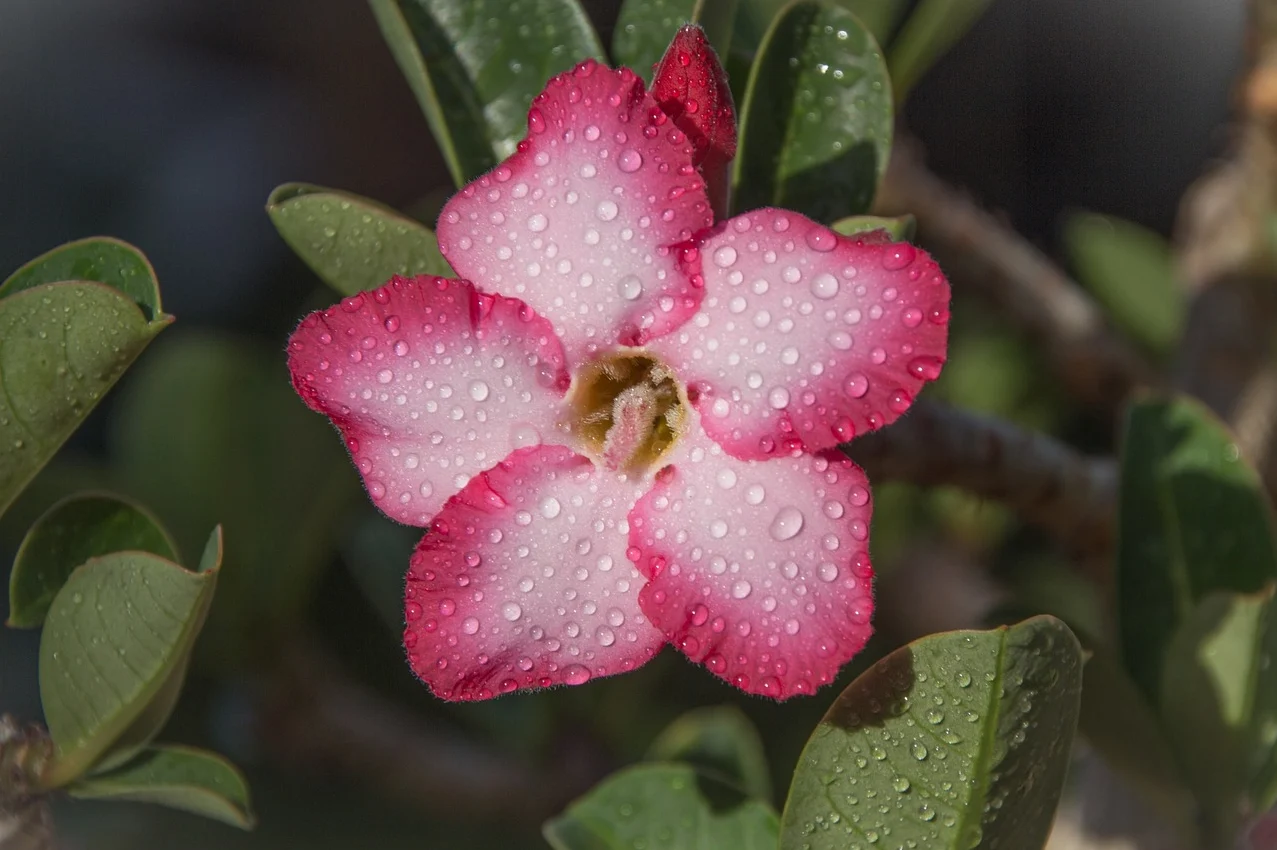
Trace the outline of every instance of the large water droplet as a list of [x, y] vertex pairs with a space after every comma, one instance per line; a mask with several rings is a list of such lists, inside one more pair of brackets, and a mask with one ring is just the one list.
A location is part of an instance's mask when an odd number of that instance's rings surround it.
[[839, 287], [838, 279], [833, 275], [826, 272], [818, 275], [813, 278], [810, 284], [811, 293], [816, 297], [822, 299], [828, 299], [833, 297], [838, 293]]
[[626, 300], [633, 301], [639, 298], [643, 291], [642, 283], [636, 275], [631, 274], [623, 276], [619, 281], [617, 285], [619, 294]]
[[801, 531], [805, 518], [803, 514], [797, 507], [787, 506], [777, 512], [770, 526], [769, 531], [774, 540], [785, 541], [793, 538]]
[[477, 402], [485, 401], [488, 397], [490, 392], [489, 386], [482, 380], [474, 380], [469, 387], [469, 394], [472, 399]]
[[619, 154], [617, 161], [618, 166], [622, 172], [629, 173], [633, 173], [642, 167], [643, 161], [643, 157], [638, 151], [631, 149], [626, 149]]

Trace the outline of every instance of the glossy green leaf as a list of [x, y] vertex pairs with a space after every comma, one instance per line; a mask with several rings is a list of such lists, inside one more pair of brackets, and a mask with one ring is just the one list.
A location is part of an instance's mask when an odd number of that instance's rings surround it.
[[782, 820], [782, 850], [834, 850], [888, 840], [888, 846], [914, 846], [937, 850], [980, 847], [1037, 848], [1044, 845], [1063, 785], [1079, 708], [1082, 672], [1081, 649], [1072, 632], [1054, 617], [1036, 617], [1017, 625], [986, 632], [950, 632], [922, 638], [879, 661], [843, 692], [818, 726], [799, 761]]
[[80, 494], [61, 501], [44, 514], [28, 532], [16, 556], [10, 578], [9, 595], [10, 613], [6, 624], [12, 627], [31, 628], [41, 624], [55, 596], [74, 569], [94, 557], [125, 550], [149, 552], [172, 561], [178, 561], [175, 545], [152, 514], [135, 503], [108, 494]]
[[75, 570], [56, 597], [45, 622], [40, 645], [40, 688], [46, 723], [55, 746], [54, 764], [44, 780], [50, 788], [64, 785], [85, 773], [164, 692], [172, 674], [185, 664], [211, 602], [219, 570], [194, 573], [155, 555], [139, 552], [119, 552], [96, 558]]
[[613, 38], [612, 53], [616, 64], [632, 68], [642, 77], [650, 79], [653, 67], [659, 62], [677, 31], [685, 24], [697, 24], [703, 28], [711, 45], [719, 55], [725, 57], [729, 49], [739, 0], [625, 0], [621, 7]]
[[772, 850], [776, 847], [777, 822], [775, 813], [765, 803], [742, 796], [739, 791], [698, 773], [688, 765], [651, 764], [628, 768], [608, 778], [544, 827], [545, 837], [556, 850], [632, 850], [637, 847], [665, 850]]
[[128, 763], [111, 772], [80, 780], [67, 787], [69, 795], [78, 798], [154, 803], [191, 812], [245, 829], [251, 829], [255, 822], [247, 784], [242, 774], [229, 761], [217, 754], [189, 747], [166, 745], [149, 748]]
[[1265, 811], [1273, 804], [1277, 791], [1273, 776], [1277, 773], [1277, 610], [1273, 584], [1256, 594], [1211, 593], [1189, 614], [1168, 645], [1162, 684], [1162, 714], [1186, 775], [1213, 816], [1215, 831], [1230, 832], [1247, 812]]
[[157, 278], [149, 261], [139, 249], [123, 241], [108, 237], [93, 237], [64, 244], [28, 262], [0, 285], [0, 298], [44, 284], [66, 281], [98, 282], [113, 287], [129, 297], [140, 307], [148, 321], [163, 316]]
[[721, 779], [734, 785], [752, 797], [765, 801], [771, 799], [771, 786], [768, 766], [762, 741], [757, 730], [745, 715], [735, 705], [694, 709], [676, 719], [653, 741], [647, 755], [649, 761], [682, 762], [690, 765], [703, 774]]
[[1169, 243], [1159, 235], [1128, 221], [1090, 213], [1070, 216], [1064, 230], [1064, 241], [1079, 280], [1101, 301], [1116, 324], [1153, 351], [1166, 353], [1180, 338], [1186, 307]]
[[891, 45], [889, 64], [897, 103], [902, 103], [914, 85], [975, 23], [985, 12], [992, 0], [920, 0]]
[[526, 135], [526, 116], [532, 98], [541, 91], [549, 78], [590, 57], [606, 62], [601, 43], [576, 0], [369, 0], [390, 49], [419, 102], [458, 187], [489, 170], [514, 152], [516, 144]]
[[741, 211], [766, 206], [788, 207], [825, 223], [868, 211], [890, 155], [893, 127], [891, 85], [879, 46], [851, 12], [829, 3], [807, 0], [789, 5], [773, 22], [751, 71], [741, 115], [740, 142], [734, 170], [735, 209]]
[[116, 289], [99, 283], [63, 282], [23, 289], [0, 300], [0, 447], [0, 514], [79, 425], [156, 334], [172, 320], [166, 316], [149, 323], [135, 303]]
[[137, 372], [120, 400], [112, 426], [111, 444], [124, 487], [154, 508], [185, 552], [200, 552], [209, 526], [219, 522], [226, 528], [227, 559], [237, 567], [223, 578], [201, 645], [200, 659], [228, 668], [269, 650], [269, 635], [294, 623], [309, 601], [318, 571], [331, 559], [345, 508], [363, 495], [343, 446], [326, 421], [306, 408], [291, 389], [285, 359], [275, 346], [231, 338], [188, 334], [174, 337]]
[[908, 0], [834, 0], [841, 6], [854, 13], [879, 44], [884, 46], [888, 45], [897, 25], [908, 6]]
[[896, 217], [883, 217], [864, 215], [844, 218], [830, 224], [832, 230], [847, 236], [881, 230], [886, 231], [894, 241], [912, 241], [916, 231], [916, 219], [911, 215], [904, 215]]
[[1150, 701], [1158, 701], [1163, 653], [1172, 633], [1203, 597], [1215, 590], [1255, 592], [1277, 577], [1277, 549], [1274, 545], [1271, 509], [1259, 475], [1239, 453], [1232, 434], [1201, 403], [1186, 398], [1136, 400], [1127, 413], [1121, 448], [1116, 586], [1121, 643], [1125, 665]]
[[381, 286], [395, 275], [412, 276], [420, 274], [451, 277], [454, 273], [441, 254], [434, 234], [423, 225], [376, 202], [347, 193], [304, 184], [291, 183], [278, 187], [268, 200], [266, 209], [281, 236], [318, 276], [344, 296]]

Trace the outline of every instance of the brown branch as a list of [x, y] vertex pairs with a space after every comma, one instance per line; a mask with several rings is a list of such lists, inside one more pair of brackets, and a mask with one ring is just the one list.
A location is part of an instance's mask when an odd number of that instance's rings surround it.
[[1126, 340], [1112, 331], [1098, 305], [1042, 253], [1006, 225], [926, 169], [914, 145], [897, 144], [876, 202], [876, 211], [886, 215], [912, 214], [917, 218], [920, 238], [954, 281], [956, 292], [966, 288], [990, 300], [1027, 332], [1044, 342], [1055, 368], [1073, 394], [1091, 403], [1116, 407], [1135, 387], [1156, 385], [1159, 380], [1154, 370]]
[[1083, 556], [1107, 552], [1112, 546], [1116, 496], [1116, 469], [1113, 460], [1085, 456], [1052, 438], [1003, 421], [920, 399], [905, 417], [883, 430], [855, 439], [847, 453], [864, 468], [871, 479], [895, 479], [925, 486], [954, 485], [981, 497], [1002, 501], [1029, 522], [1051, 533], [1068, 549]]
[[1277, 257], [1274, 253], [1274, 217], [1277, 213], [1277, 1], [1252, 0], [1248, 44], [1248, 62], [1238, 84], [1238, 113], [1230, 155], [1196, 182], [1182, 201], [1176, 230], [1181, 274], [1190, 302], [1188, 319], [1176, 362], [1176, 383], [1183, 390], [1199, 397], [1239, 431], [1243, 450], [1259, 465], [1271, 457], [1277, 410], [1277, 394], [1270, 390], [1276, 380], [1272, 333], [1277, 326]]
[[413, 712], [389, 700], [347, 674], [333, 657], [300, 641], [286, 647], [277, 673], [270, 678], [260, 736], [263, 744], [281, 764], [300, 771], [328, 770], [419, 810], [452, 818], [491, 819], [510, 823], [539, 824], [585, 790], [604, 772], [585, 751], [566, 752], [553, 766], [534, 766], [468, 739], [461, 731], [427, 723]]

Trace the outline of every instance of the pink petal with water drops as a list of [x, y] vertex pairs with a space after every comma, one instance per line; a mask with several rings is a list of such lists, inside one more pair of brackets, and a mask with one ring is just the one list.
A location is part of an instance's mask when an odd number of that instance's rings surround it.
[[563, 447], [541, 446], [518, 451], [472, 481], [448, 503], [414, 553], [407, 578], [405, 644], [413, 671], [440, 697], [456, 700], [484, 699], [513, 690], [573, 684], [638, 668], [654, 656], [665, 641], [639, 608], [638, 591], [644, 580], [627, 557], [627, 515], [642, 489], [633, 481], [594, 466], [589, 460]]
[[555, 418], [568, 382], [563, 351], [548, 322], [518, 300], [479, 294], [466, 280], [424, 277], [395, 279], [379, 289], [347, 298], [334, 307], [306, 316], [289, 341], [289, 365], [295, 388], [310, 407], [328, 416], [340, 430], [374, 503], [392, 519], [422, 527], [470, 477], [492, 466], [520, 446], [556, 440]]
[[590, 61], [552, 79], [529, 111], [529, 133], [516, 152], [493, 172], [468, 185], [445, 206], [438, 223], [439, 244], [453, 268], [485, 290], [523, 298], [554, 324], [574, 365], [591, 351], [617, 343], [635, 344], [677, 326], [694, 311], [701, 293], [680, 270], [672, 247], [713, 223], [702, 180], [692, 164], [692, 145], [644, 89], [643, 82], [627, 68], [613, 70]]
[[692, 387], [707, 431], [733, 454], [743, 458], [763, 458], [797, 449], [816, 452], [891, 423], [907, 409], [923, 384], [937, 377], [945, 360], [950, 293], [948, 282], [930, 256], [906, 243], [891, 243], [883, 233], [846, 238], [796, 213], [763, 208], [721, 224], [699, 247], [706, 294], [698, 314], [674, 333], [651, 343]]
[[676, 461], [657, 476], [657, 484], [631, 512], [630, 554], [650, 579], [640, 594], [641, 608], [675, 646], [721, 678], [749, 692], [780, 699], [810, 692], [834, 679], [840, 667], [861, 650], [871, 633], [872, 577], [867, 542], [871, 507], [868, 485], [861, 470], [837, 452], [748, 461], [733, 458], [697, 428], [688, 435]]

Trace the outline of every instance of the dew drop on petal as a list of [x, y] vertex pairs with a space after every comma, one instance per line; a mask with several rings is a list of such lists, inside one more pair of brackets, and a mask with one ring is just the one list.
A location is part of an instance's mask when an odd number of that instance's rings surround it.
[[797, 507], [787, 506], [778, 511], [770, 525], [769, 532], [776, 541], [782, 542], [793, 538], [801, 531], [805, 518], [803, 514]]

